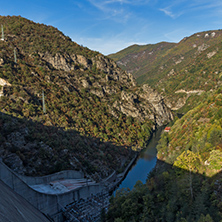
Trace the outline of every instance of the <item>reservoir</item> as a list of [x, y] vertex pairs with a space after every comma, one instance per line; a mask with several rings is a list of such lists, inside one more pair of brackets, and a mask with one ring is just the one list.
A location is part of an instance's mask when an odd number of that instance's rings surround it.
[[156, 156], [157, 152], [156, 147], [160, 138], [161, 134], [163, 130], [163, 127], [159, 127], [153, 134], [153, 135], [147, 146], [144, 150], [142, 150], [134, 164], [129, 171], [125, 178], [121, 183], [117, 189], [118, 190], [124, 188], [128, 188], [132, 189], [135, 184], [139, 180], [143, 183], [145, 183], [147, 178], [148, 173], [155, 167], [157, 161], [157, 157]]

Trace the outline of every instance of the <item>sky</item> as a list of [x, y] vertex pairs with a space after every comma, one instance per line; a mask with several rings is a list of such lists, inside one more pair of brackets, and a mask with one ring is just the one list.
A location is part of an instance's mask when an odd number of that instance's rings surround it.
[[0, 6], [0, 15], [6, 16], [19, 15], [35, 22], [53, 26], [57, 28], [74, 41], [79, 44], [106, 55], [117, 52], [131, 45], [136, 44], [142, 45], [149, 44], [154, 44], [162, 41], [173, 42], [178, 42], [184, 38], [198, 32], [211, 30], [222, 29], [222, 0], [18, 0], [2, 0]]

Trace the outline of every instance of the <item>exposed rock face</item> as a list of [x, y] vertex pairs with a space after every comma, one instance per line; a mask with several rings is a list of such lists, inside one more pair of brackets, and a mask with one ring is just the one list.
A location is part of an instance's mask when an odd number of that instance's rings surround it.
[[113, 105], [114, 107], [128, 116], [130, 116], [138, 118], [142, 121], [146, 119], [151, 119], [156, 124], [160, 126], [172, 120], [173, 116], [170, 110], [166, 105], [161, 95], [160, 95], [154, 90], [146, 84], [136, 93], [128, 93], [124, 91], [121, 94], [121, 101], [116, 101]]
[[173, 120], [173, 116], [170, 110], [166, 105], [164, 99], [156, 90], [152, 89], [149, 85], [145, 84], [143, 86], [143, 91], [140, 95], [140, 96], [152, 105], [152, 110], [154, 114], [155, 112], [155, 118], [158, 125], [163, 125], [163, 124], [172, 120]]
[[[92, 93], [96, 95], [102, 99], [106, 94], [111, 95], [116, 93], [121, 90], [114, 85], [109, 86], [108, 82], [117, 81], [122, 83], [128, 87], [136, 86], [136, 83], [134, 79], [132, 74], [126, 72], [121, 70], [114, 61], [104, 56], [99, 54], [90, 60], [81, 55], [72, 55], [64, 54], [66, 55], [57, 54], [53, 56], [48, 53], [39, 55], [54, 67], [54, 68], [59, 69], [66, 71], [71, 71], [77, 69], [78, 67], [82, 67], [85, 69], [97, 69], [107, 74], [106, 75], [105, 78], [99, 82], [95, 81], [92, 83], [87, 79], [80, 80], [81, 85]], [[114, 101], [113, 107], [128, 116], [131, 116], [137, 118], [141, 121], [143, 121], [147, 118], [152, 120], [156, 125], [162, 125], [167, 122], [171, 121], [173, 118], [172, 114], [169, 109], [165, 104], [163, 99], [157, 92], [147, 85], [143, 85], [143, 87], [138, 91], [133, 93], [124, 91], [121, 92], [121, 101]], [[106, 84], [101, 83], [104, 81]], [[113, 110], [111, 113], [115, 113]], [[141, 90], [143, 92], [138, 92]]]
[[90, 83], [90, 82], [85, 79], [83, 79], [82, 82], [83, 87], [85, 88], [89, 88], [91, 84]]
[[69, 71], [74, 70], [74, 66], [70, 65], [72, 60], [70, 56], [66, 54], [62, 55], [58, 53], [57, 52], [55, 56], [50, 55], [47, 51], [46, 53], [42, 54], [44, 53], [39, 53], [40, 57], [45, 60], [49, 63], [56, 69], [60, 69], [65, 71]]
[[11, 86], [11, 84], [7, 81], [1, 78], [0, 79], [0, 86]]
[[86, 69], [92, 70], [90, 69], [95, 68], [107, 74], [107, 81], [110, 80], [117, 80], [125, 83], [130, 82], [134, 87], [136, 84], [132, 74], [126, 72], [120, 69], [114, 61], [102, 55], [98, 55], [91, 59], [87, 59], [87, 58], [81, 55], [77, 55], [73, 54], [72, 55], [66, 54], [61, 55], [60, 53], [56, 53], [56, 54], [57, 55], [53, 56], [47, 52], [45, 53], [39, 53], [40, 57], [44, 60], [51, 64], [55, 69], [63, 70], [68, 72], [74, 70], [79, 69], [88, 70]]
[[185, 105], [187, 100], [189, 96], [190, 95], [186, 95], [182, 98], [180, 98], [177, 100], [172, 102], [165, 98], [165, 102], [168, 107], [172, 110], [177, 110], [181, 108]]
[[11, 86], [11, 84], [7, 81], [1, 78], [0, 79], [0, 97], [5, 95], [5, 92], [6, 88]]
[[1, 67], [4, 63], [4, 61], [1, 57], [0, 59], [0, 65]]
[[125, 114], [125, 115], [135, 117], [140, 119], [141, 121], [145, 119], [145, 118], [142, 112], [141, 108], [138, 108], [134, 106], [134, 104], [129, 101], [128, 101], [125, 103], [121, 101], [119, 102], [116, 101], [113, 105], [113, 107]]
[[106, 73], [111, 74], [113, 74], [113, 70], [117, 68], [117, 67], [116, 63], [111, 60], [110, 59], [100, 55], [96, 56], [96, 57], [92, 59], [93, 63], [93, 65], [96, 65], [97, 69], [102, 70]]
[[218, 51], [213, 51], [207, 54], [208, 59], [209, 59], [214, 56], [217, 52]]
[[198, 51], [196, 52], [200, 53], [206, 50], [206, 49], [210, 46], [204, 43], [202, 45], [198, 46]]
[[19, 156], [17, 154], [13, 153], [8, 155], [6, 156], [8, 157], [4, 158], [4, 162], [13, 170], [17, 173], [21, 174], [22, 176], [24, 173], [25, 169], [23, 165], [23, 163]]
[[167, 98], [163, 99], [165, 100], [165, 104], [172, 110], [177, 110], [183, 107], [186, 103], [188, 98], [193, 94], [201, 95], [204, 91], [205, 90], [193, 90], [187, 91], [183, 89], [179, 89], [181, 90], [178, 90], [174, 93], [176, 94], [180, 93], [183, 94], [183, 97], [182, 97], [177, 100], [170, 100]]
[[74, 62], [75, 62], [76, 60], [77, 64], [81, 64], [85, 69], [91, 69], [92, 65], [92, 61], [88, 59], [81, 55], [72, 55], [71, 57]]

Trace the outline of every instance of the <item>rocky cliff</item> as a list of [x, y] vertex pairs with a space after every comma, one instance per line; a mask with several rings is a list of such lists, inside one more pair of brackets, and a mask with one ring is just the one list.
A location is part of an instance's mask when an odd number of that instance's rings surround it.
[[122, 91], [121, 95], [121, 99], [120, 101], [116, 101], [113, 105], [114, 107], [128, 116], [130, 116], [135, 117], [140, 119], [140, 121], [144, 121], [146, 118], [152, 120], [156, 125], [161, 126], [167, 123], [172, 120], [173, 120], [173, 116], [170, 110], [166, 105], [162, 96], [148, 85], [146, 84], [145, 84], [135, 92], [134, 93], [123, 91]]
[[[136, 84], [134, 77], [129, 73], [120, 69], [114, 61], [102, 55], [98, 55], [89, 60], [83, 56], [79, 55], [63, 55], [57, 54], [53, 56], [48, 53], [40, 55], [42, 59], [46, 61], [51, 64], [54, 68], [68, 72], [80, 69], [81, 71], [94, 69], [104, 73], [102, 77], [101, 75], [95, 82], [95, 78], [87, 76], [75, 80], [78, 85], [86, 89], [91, 93], [101, 98], [107, 97], [107, 95], [111, 95], [120, 93], [120, 98], [113, 103], [110, 107], [111, 113], [115, 114], [114, 108], [125, 114], [126, 116], [130, 116], [138, 119], [143, 122], [146, 118], [152, 120], [154, 124], [160, 126], [172, 120], [173, 116], [170, 110], [165, 103], [163, 98], [157, 91], [153, 90], [150, 86], [146, 84], [140, 87]], [[70, 83], [69, 87], [74, 87], [75, 84]], [[123, 86], [128, 88], [127, 92], [123, 88]], [[132, 92], [130, 88], [135, 87]]]

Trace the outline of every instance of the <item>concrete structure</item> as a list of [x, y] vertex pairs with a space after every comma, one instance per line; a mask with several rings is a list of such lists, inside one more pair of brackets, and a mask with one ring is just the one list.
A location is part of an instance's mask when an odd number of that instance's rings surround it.
[[69, 191], [65, 193], [55, 194], [50, 194], [42, 193], [33, 189], [30, 185], [45, 183], [52, 181], [55, 179], [64, 178], [70, 179], [70, 177], [81, 177], [83, 174], [77, 171], [65, 171], [55, 174], [43, 177], [28, 177], [22, 176], [17, 174], [9, 168], [0, 160], [0, 179], [17, 193], [19, 194], [35, 207], [48, 216], [49, 216], [55, 221], [62, 221], [62, 211], [66, 205], [72, 202], [80, 199], [89, 197], [92, 194], [96, 194], [105, 190], [107, 190], [105, 186], [101, 184], [96, 184], [80, 187], [74, 190]]
[[49, 222], [49, 220], [39, 211], [29, 203], [22, 197], [16, 193], [4, 183], [0, 180], [0, 222], [7, 222], [11, 221], [16, 222]]
[[63, 221], [62, 213], [67, 205], [81, 199], [86, 199], [91, 196], [100, 193], [106, 193], [114, 190], [117, 185], [122, 181], [130, 168], [137, 157], [137, 154], [128, 165], [123, 173], [117, 175], [115, 171], [108, 177], [99, 183], [91, 182], [87, 181], [79, 187], [72, 189], [73, 183], [68, 185], [68, 189], [62, 190], [62, 192], [50, 193], [47, 189], [42, 191], [38, 189], [38, 184], [42, 189], [44, 185], [54, 184], [58, 183], [63, 185], [66, 183], [70, 183], [71, 180], [82, 181], [84, 180], [84, 173], [79, 171], [62, 171], [51, 175], [40, 177], [29, 177], [17, 174], [3, 163], [0, 158], [0, 179], [6, 184], [14, 191], [19, 194], [30, 203], [39, 210], [46, 215], [51, 218], [56, 222]]

